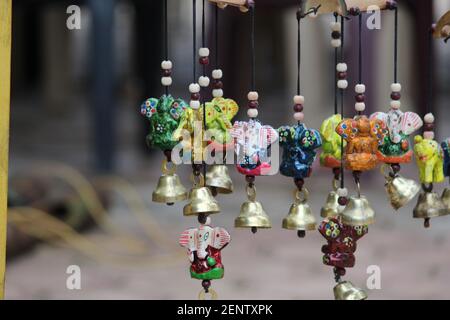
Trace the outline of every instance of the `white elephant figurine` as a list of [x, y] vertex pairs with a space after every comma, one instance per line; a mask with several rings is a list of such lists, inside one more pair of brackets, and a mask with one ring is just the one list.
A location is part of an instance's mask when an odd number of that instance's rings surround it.
[[221, 251], [231, 240], [230, 235], [224, 228], [218, 227], [212, 227], [208, 225], [202, 225], [197, 228], [192, 228], [185, 231], [181, 234], [179, 241], [180, 245], [188, 249], [188, 255], [191, 263], [190, 272], [192, 278], [203, 280], [221, 279], [224, 275], [224, 267], [221, 260]]

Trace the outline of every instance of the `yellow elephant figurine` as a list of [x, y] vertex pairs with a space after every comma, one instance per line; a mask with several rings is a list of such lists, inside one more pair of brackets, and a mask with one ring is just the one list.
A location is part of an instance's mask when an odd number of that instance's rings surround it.
[[324, 120], [320, 128], [320, 133], [323, 141], [322, 150], [323, 150], [320, 156], [320, 162], [321, 166], [332, 168], [339, 168], [341, 165], [341, 147], [342, 143], [346, 146], [346, 141], [342, 139], [339, 135], [335, 130], [339, 123], [341, 122], [342, 118], [340, 114], [336, 114]]
[[419, 135], [414, 138], [415, 147], [414, 145], [414, 152], [416, 157], [416, 161], [419, 168], [419, 178], [422, 183], [438, 183], [444, 181], [443, 162], [443, 154], [442, 150], [439, 145], [435, 140], [430, 139], [426, 139]]

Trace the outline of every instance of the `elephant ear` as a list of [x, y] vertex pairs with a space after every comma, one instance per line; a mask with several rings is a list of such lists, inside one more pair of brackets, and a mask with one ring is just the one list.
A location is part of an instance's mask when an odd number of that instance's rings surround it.
[[302, 147], [302, 148], [309, 149], [315, 149], [321, 146], [322, 142], [320, 134], [317, 130], [313, 129], [307, 129], [306, 131], [305, 129], [301, 135], [300, 143]]
[[377, 119], [370, 121], [371, 133], [372, 137], [377, 138], [378, 142], [380, 145], [384, 143], [384, 139], [388, 132], [387, 126], [385, 122], [378, 119]]
[[141, 104], [141, 114], [147, 118], [148, 119], [149, 119], [157, 112], [157, 108], [159, 101], [158, 99], [154, 98], [150, 98], [146, 100]]
[[278, 130], [279, 141], [281, 145], [285, 145], [286, 144], [293, 139], [295, 134], [295, 130], [291, 127], [287, 126], [283, 126], [279, 128], [278, 128], [277, 132]]
[[374, 112], [369, 118], [370, 121], [380, 120], [387, 124], [388, 121], [388, 114], [383, 112]]
[[323, 139], [327, 141], [331, 141], [333, 139], [333, 135], [336, 134], [336, 128], [342, 119], [341, 115], [340, 114], [336, 114], [332, 116], [323, 121], [323, 122], [320, 128], [320, 133]]
[[220, 107], [222, 113], [225, 114], [226, 118], [230, 121], [235, 117], [239, 109], [237, 104], [234, 100], [230, 99], [225, 99], [221, 97], [213, 98], [212, 102]]
[[358, 134], [357, 124], [356, 120], [352, 119], [344, 119], [337, 125], [336, 129], [336, 133], [340, 135], [343, 139], [349, 142], [350, 141], [354, 139]]
[[196, 248], [198, 229], [194, 228], [192, 228], [184, 231], [180, 236], [179, 240], [179, 244], [183, 247], [187, 248], [191, 251], [195, 251], [197, 249]]
[[210, 247], [211, 246], [217, 249], [221, 249], [227, 245], [231, 240], [230, 234], [223, 228], [217, 227], [213, 229], [213, 230]]
[[188, 106], [184, 100], [180, 99], [176, 99], [172, 104], [170, 109], [169, 112], [171, 116], [174, 120], [180, 120], [183, 114], [187, 108]]
[[422, 127], [423, 123], [421, 117], [417, 114], [413, 112], [405, 112], [402, 118], [401, 123], [401, 130], [404, 134], [409, 135], [416, 131], [417, 130]]

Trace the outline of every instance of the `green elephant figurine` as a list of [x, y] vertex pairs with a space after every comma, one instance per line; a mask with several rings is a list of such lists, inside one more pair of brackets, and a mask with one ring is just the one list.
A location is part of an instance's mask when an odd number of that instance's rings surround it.
[[443, 165], [444, 161], [442, 149], [436, 141], [431, 139], [426, 139], [419, 135], [414, 138], [415, 147], [414, 145], [414, 152], [416, 157], [416, 161], [419, 168], [419, 178], [422, 183], [438, 183], [444, 181], [444, 176]]
[[339, 135], [335, 130], [339, 123], [341, 122], [342, 118], [340, 114], [336, 114], [324, 120], [320, 128], [320, 133], [323, 141], [322, 148], [322, 152], [320, 156], [320, 162], [321, 166], [332, 168], [336, 168], [340, 167], [341, 163], [341, 144], [344, 143], [345, 148], [346, 141], [342, 139]]

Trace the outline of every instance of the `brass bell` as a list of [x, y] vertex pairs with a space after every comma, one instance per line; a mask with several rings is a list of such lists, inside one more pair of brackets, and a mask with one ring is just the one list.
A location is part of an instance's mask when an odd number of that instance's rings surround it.
[[450, 212], [450, 190], [449, 188], [445, 188], [441, 197], [442, 201], [446, 207], [449, 214]]
[[210, 187], [215, 189], [218, 193], [225, 194], [229, 194], [233, 192], [233, 183], [229, 175], [228, 168], [226, 165], [211, 165], [206, 174], [206, 185]]
[[341, 281], [335, 286], [333, 290], [335, 298], [335, 300], [365, 300], [368, 298], [367, 293], [363, 290], [354, 286], [350, 281]]
[[184, 216], [190, 216], [203, 214], [204, 215], [214, 214], [220, 212], [220, 208], [217, 202], [213, 196], [210, 189], [204, 185], [204, 181], [203, 176], [200, 175], [200, 181], [194, 183], [194, 187], [190, 190], [188, 200], [188, 204], [184, 206], [183, 211]]
[[282, 224], [282, 228], [290, 230], [297, 230], [299, 237], [303, 237], [305, 235], [305, 231], [311, 231], [316, 229], [316, 221], [311, 209], [307, 202], [309, 194], [307, 188], [302, 188], [302, 191], [296, 190], [295, 195], [296, 200], [292, 205], [290, 209], [287, 217], [283, 219]]
[[374, 223], [375, 213], [371, 207], [366, 197], [360, 195], [358, 196], [351, 196], [345, 208], [342, 213], [342, 222], [347, 225], [356, 226], [368, 225]]
[[430, 218], [442, 216], [446, 215], [450, 213], [444, 203], [435, 192], [422, 192], [419, 196], [418, 201], [413, 211], [413, 217], [418, 218], [425, 219], [424, 226], [429, 228], [429, 222]]
[[340, 206], [338, 202], [339, 197], [336, 191], [332, 191], [328, 194], [325, 205], [321, 208], [321, 212], [320, 213], [321, 217], [325, 218], [329, 218], [337, 216], [340, 214]]
[[170, 171], [167, 167], [167, 160], [164, 159], [162, 169], [163, 175], [159, 178], [156, 189], [152, 194], [152, 202], [165, 203], [171, 205], [175, 202], [182, 201], [186, 200], [187, 196], [187, 192], [184, 186], [182, 185], [178, 175], [175, 174], [175, 165]]
[[254, 234], [258, 228], [271, 228], [271, 224], [270, 220], [268, 216], [264, 210], [260, 202], [256, 201], [256, 193], [254, 185], [253, 187], [248, 186], [247, 189], [248, 200], [242, 204], [239, 216], [235, 220], [235, 228], [251, 228]]
[[397, 176], [393, 178], [389, 177], [386, 182], [385, 187], [391, 204], [394, 209], [397, 210], [402, 207], [414, 198], [420, 190], [420, 186], [413, 180], [405, 178], [401, 176]]

